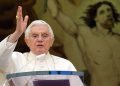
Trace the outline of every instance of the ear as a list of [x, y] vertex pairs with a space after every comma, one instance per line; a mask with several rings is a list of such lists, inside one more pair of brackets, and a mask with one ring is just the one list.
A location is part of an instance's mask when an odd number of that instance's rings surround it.
[[29, 43], [28, 38], [24, 38], [24, 40], [27, 46], [29, 47]]
[[55, 39], [53, 38], [52, 38], [50, 47], [52, 47], [53, 44]]

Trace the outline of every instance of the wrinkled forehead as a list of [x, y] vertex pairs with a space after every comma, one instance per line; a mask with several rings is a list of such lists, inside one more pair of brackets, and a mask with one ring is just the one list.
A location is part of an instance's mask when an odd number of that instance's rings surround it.
[[96, 15], [104, 14], [106, 12], [111, 12], [112, 14], [112, 9], [109, 5], [105, 4], [102, 4], [97, 10]]

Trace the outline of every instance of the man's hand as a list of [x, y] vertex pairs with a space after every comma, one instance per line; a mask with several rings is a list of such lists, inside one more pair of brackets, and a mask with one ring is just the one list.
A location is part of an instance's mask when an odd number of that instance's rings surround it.
[[10, 35], [9, 39], [8, 40], [8, 41], [13, 43], [18, 40], [21, 35], [23, 34], [26, 29], [27, 23], [29, 18], [26, 14], [25, 18], [23, 18], [22, 9], [21, 5], [20, 7], [19, 5], [18, 8], [16, 16], [16, 29], [14, 33]]
[[24, 34], [24, 32], [26, 29], [27, 24], [28, 20], [28, 16], [26, 15], [24, 19], [22, 13], [22, 8], [23, 7], [19, 6], [18, 7], [16, 18], [16, 30], [15, 30], [20, 36], [23, 32]]

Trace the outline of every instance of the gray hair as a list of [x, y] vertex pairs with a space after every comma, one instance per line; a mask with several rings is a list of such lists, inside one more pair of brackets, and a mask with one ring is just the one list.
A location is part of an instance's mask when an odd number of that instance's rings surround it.
[[25, 32], [25, 37], [28, 37], [31, 27], [35, 25], [47, 25], [48, 27], [48, 29], [52, 37], [54, 38], [54, 34], [52, 29], [50, 25], [46, 22], [42, 20], [36, 20], [32, 22], [27, 28]]

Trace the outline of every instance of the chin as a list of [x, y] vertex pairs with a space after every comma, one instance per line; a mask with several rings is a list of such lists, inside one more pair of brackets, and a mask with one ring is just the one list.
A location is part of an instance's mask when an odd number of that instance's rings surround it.
[[39, 50], [41, 51], [37, 51], [36, 54], [38, 55], [47, 53], [44, 51]]

